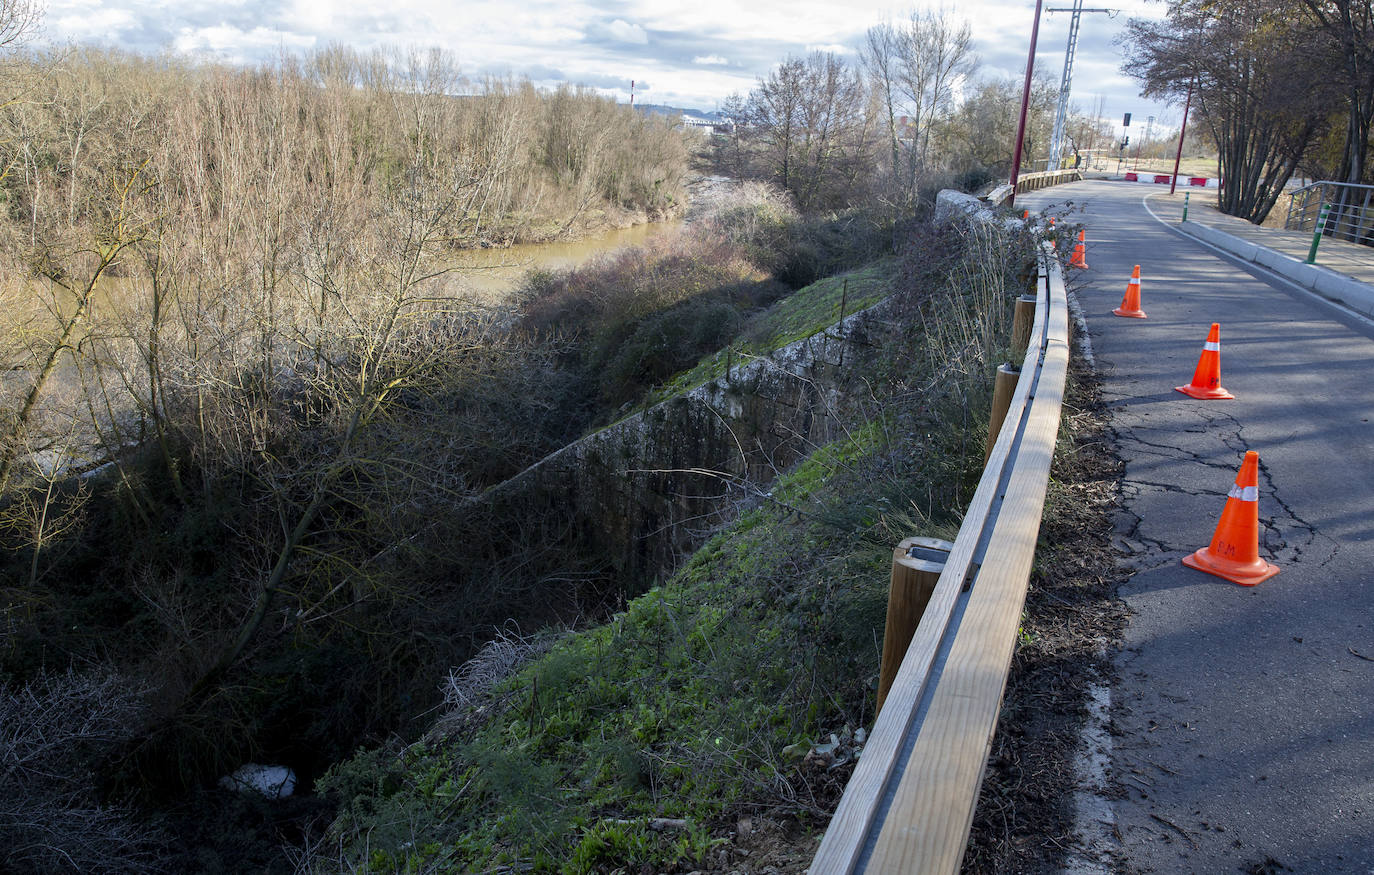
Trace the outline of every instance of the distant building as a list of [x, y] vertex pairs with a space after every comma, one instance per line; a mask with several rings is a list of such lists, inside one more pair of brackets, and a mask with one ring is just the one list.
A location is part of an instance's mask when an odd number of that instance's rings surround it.
[[679, 125], [685, 129], [694, 129], [709, 133], [728, 133], [734, 131], [735, 123], [731, 118], [714, 112], [705, 112], [664, 105], [650, 104], [636, 105], [636, 109], [647, 114], [661, 115], [676, 118]]
[[680, 122], [684, 127], [700, 129], [706, 132], [713, 132], [717, 126], [717, 122], [711, 119], [701, 116], [688, 114], [684, 112], [680, 117]]

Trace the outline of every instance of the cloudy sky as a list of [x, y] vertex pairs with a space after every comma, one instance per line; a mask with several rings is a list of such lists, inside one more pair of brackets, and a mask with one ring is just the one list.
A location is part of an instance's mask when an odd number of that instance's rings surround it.
[[[99, 43], [145, 53], [172, 52], [245, 65], [340, 42], [361, 50], [390, 46], [439, 46], [456, 52], [464, 73], [475, 80], [489, 73], [525, 75], [539, 84], [582, 83], [627, 100], [631, 80], [636, 80], [636, 101], [711, 110], [731, 92], [747, 93], [761, 75], [785, 56], [821, 48], [854, 57], [866, 29], [885, 18], [901, 18], [911, 7], [880, 0], [594, 0], [240, 0], [47, 0], [46, 40], [56, 43]], [[1181, 110], [1143, 101], [1134, 82], [1119, 74], [1120, 49], [1112, 43], [1129, 16], [1160, 16], [1161, 6], [1140, 0], [1112, 1], [1118, 15], [1084, 14], [1074, 71], [1074, 100], [1087, 110], [1099, 94], [1105, 99], [1103, 117], [1120, 119], [1122, 112], [1134, 112], [1133, 131], [1151, 114], [1176, 126]], [[948, 7], [972, 23], [983, 76], [1022, 76], [1034, 8], [1033, 0], [968, 0]], [[1061, 74], [1070, 15], [1060, 11], [1043, 17], [1036, 63], [1057, 83]], [[1071, 5], [1065, 0], [1047, 0], [1046, 7]]]

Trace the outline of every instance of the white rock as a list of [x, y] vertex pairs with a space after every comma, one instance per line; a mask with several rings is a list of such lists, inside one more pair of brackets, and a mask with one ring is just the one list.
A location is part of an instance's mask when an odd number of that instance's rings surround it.
[[270, 799], [282, 799], [292, 795], [297, 784], [297, 777], [293, 770], [286, 766], [246, 763], [233, 773], [222, 777], [218, 782], [221, 787], [243, 793], [254, 793]]

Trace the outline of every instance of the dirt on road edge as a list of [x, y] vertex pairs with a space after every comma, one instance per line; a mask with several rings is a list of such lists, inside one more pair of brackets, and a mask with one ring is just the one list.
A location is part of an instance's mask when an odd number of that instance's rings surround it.
[[1111, 682], [1112, 655], [1124, 626], [1127, 609], [1116, 597], [1117, 584], [1127, 575], [1110, 540], [1124, 466], [1114, 450], [1107, 411], [1101, 401], [1100, 380], [1076, 353], [1071, 364], [1059, 438], [1023, 620], [963, 866], [967, 873], [1059, 873], [1073, 844], [1076, 764], [1092, 686]]

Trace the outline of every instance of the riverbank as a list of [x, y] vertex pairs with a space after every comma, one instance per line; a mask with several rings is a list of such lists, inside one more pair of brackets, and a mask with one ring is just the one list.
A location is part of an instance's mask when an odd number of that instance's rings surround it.
[[[384, 280], [413, 262], [354, 263], [332, 276], [340, 285], [284, 286], [306, 294], [255, 300], [256, 309], [219, 306], [205, 313], [254, 330], [207, 350], [173, 323], [158, 323], [160, 347], [140, 357], [137, 311], [107, 306], [103, 317], [134, 329], [92, 331], [85, 350], [110, 354], [83, 360], [74, 389], [88, 388], [102, 418], [96, 448], [122, 448], [97, 477], [27, 481], [12, 489], [2, 568], [8, 633], [0, 644], [0, 668], [21, 684], [56, 662], [105, 666], [124, 688], [147, 691], [127, 705], [113, 743], [61, 754], [79, 762], [64, 799], [117, 798], [144, 807], [137, 832], [166, 859], [268, 871], [281, 863], [274, 824], [319, 810], [311, 788], [324, 770], [383, 738], [420, 736], [446, 670], [464, 662], [509, 621], [534, 630], [606, 614], [660, 580], [682, 557], [666, 547], [614, 568], [603, 547], [624, 522], [615, 505], [571, 527], [554, 488], [534, 513], [509, 514], [480, 502], [485, 492], [636, 404], [644, 393], [736, 341], [735, 350], [753, 349], [736, 331], [794, 290], [758, 261], [817, 268], [815, 238], [840, 243], [846, 258], [892, 236], [845, 217], [843, 237], [794, 215], [757, 237], [748, 204], [734, 204], [731, 221], [645, 248], [628, 249], [581, 270], [539, 273], [519, 300], [487, 308], [415, 283], [397, 293]], [[210, 788], [249, 762], [289, 766], [300, 779], [293, 802], [247, 802]], [[863, 298], [831, 283], [816, 306], [818, 318]], [[696, 452], [684, 430], [663, 438], [677, 452]], [[675, 509], [684, 485], [667, 482], [662, 506]], [[682, 520], [674, 535], [698, 539], [702, 521]], [[677, 517], [644, 517], [645, 532], [657, 534]], [[127, 408], [142, 411], [140, 419], [109, 415]], [[711, 482], [687, 492], [711, 496]]]
[[[810, 452], [798, 467], [757, 465], [716, 487], [736, 512], [679, 570], [607, 620], [573, 633], [511, 637], [453, 674], [448, 713], [422, 742], [374, 749], [338, 766], [320, 785], [344, 806], [311, 871], [351, 868], [365, 854], [377, 866], [457, 872], [508, 866], [545, 872], [590, 873], [626, 866], [801, 871], [805, 854], [780, 843], [821, 829], [864, 740], [861, 729], [870, 721], [883, 609], [891, 545], [916, 527], [930, 535], [950, 526], [981, 465], [986, 421], [967, 412], [986, 409], [986, 371], [1007, 341], [1002, 289], [1013, 281], [1013, 253], [935, 234], [907, 241], [889, 281], [895, 295], [882, 315], [846, 332], [824, 330], [807, 341], [826, 357], [807, 381], [841, 438], [801, 435]], [[675, 458], [664, 495], [703, 496], [710, 486], [687, 477], [720, 466], [694, 454], [701, 442], [671, 427]], [[826, 305], [809, 306], [804, 289], [774, 305], [800, 314], [844, 312], [841, 277], [816, 285]], [[727, 378], [716, 417], [749, 417], [755, 381]], [[679, 421], [650, 409], [641, 418], [645, 430]], [[742, 325], [741, 338], [791, 334]], [[757, 438], [742, 424], [733, 439], [751, 446]], [[773, 433], [766, 418], [754, 424], [759, 436]], [[685, 396], [663, 404], [689, 406]]]
[[517, 288], [530, 270], [558, 271], [578, 267], [598, 257], [628, 247], [641, 246], [679, 231], [703, 217], [719, 211], [723, 202], [742, 196], [746, 202], [760, 197], [758, 184], [749, 184], [724, 176], [692, 173], [680, 183], [686, 197], [661, 210], [594, 209], [572, 228], [552, 222], [516, 235], [502, 243], [458, 250], [452, 260], [460, 275], [460, 286], [476, 293], [491, 304], [503, 301]]

